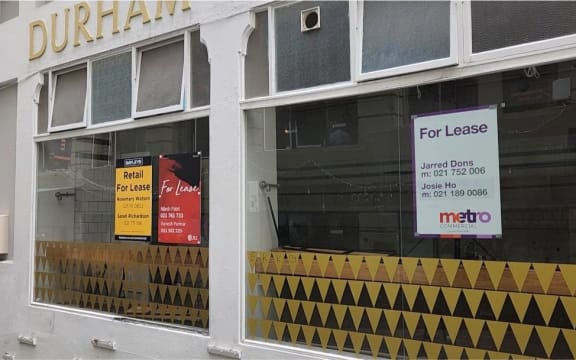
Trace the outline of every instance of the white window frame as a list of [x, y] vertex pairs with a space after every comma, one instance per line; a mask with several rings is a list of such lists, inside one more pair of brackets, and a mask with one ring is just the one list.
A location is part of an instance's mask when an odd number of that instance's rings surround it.
[[[134, 80], [134, 61], [135, 53], [131, 47], [127, 49], [122, 49], [113, 52], [109, 52], [104, 55], [98, 56], [93, 58], [88, 61], [90, 64], [90, 73], [88, 74], [90, 81], [92, 80], [93, 71], [92, 70], [92, 63], [109, 58], [116, 56], [122, 55], [127, 53], [131, 53], [131, 74], [130, 78], [132, 87], [134, 86], [133, 78]], [[96, 124], [92, 122], [92, 94], [91, 87], [93, 82], [90, 82], [90, 91], [91, 91], [89, 101], [90, 99], [90, 120], [88, 124], [88, 128], [92, 128], [109, 127], [110, 124], [123, 123], [134, 120], [130, 117], [121, 119], [107, 121], [100, 123]], [[131, 109], [134, 101], [133, 92], [133, 88], [130, 97], [131, 95]]]
[[464, 43], [464, 63], [482, 63], [499, 60], [515, 58], [533, 53], [540, 54], [551, 51], [572, 48], [576, 47], [576, 33], [553, 38], [530, 42], [481, 52], [477, 53], [473, 53], [473, 47], [472, 42], [473, 38], [472, 29], [472, 6], [470, 1], [463, 1]]
[[[75, 62], [43, 71], [48, 75], [48, 81], [44, 85], [48, 90], [48, 128], [46, 133], [39, 133], [36, 124], [34, 133], [36, 141], [47, 141], [51, 139], [57, 139], [86, 134], [96, 134], [109, 129], [123, 130], [135, 128], [142, 126], [152, 126], [167, 121], [178, 121], [209, 116], [210, 104], [193, 108], [189, 107], [191, 96], [185, 96], [185, 93], [190, 86], [189, 76], [191, 69], [188, 65], [190, 64], [189, 51], [184, 53], [183, 90], [181, 97], [182, 108], [178, 105], [173, 107], [178, 111], [163, 108], [147, 110], [150, 115], [139, 115], [147, 118], [139, 119], [134, 117], [137, 94], [137, 72], [140, 50], [162, 46], [175, 41], [185, 41], [186, 32], [200, 31], [197, 25], [191, 29], [175, 32], [165, 36], [144, 42], [123, 47], [92, 57], [86, 60]], [[131, 79], [132, 88], [131, 97], [131, 114], [129, 118], [113, 120], [97, 124], [93, 124], [91, 120], [92, 92], [92, 62], [129, 52], [132, 54]], [[87, 68], [87, 82], [84, 123], [77, 123], [60, 126], [51, 126], [56, 75], [76, 70], [83, 67]], [[142, 122], [149, 125], [141, 125]], [[152, 115], [159, 115], [154, 117]]]
[[[50, 105], [50, 89], [49, 84], [50, 72], [39, 72], [38, 75], [43, 78], [42, 82], [38, 82], [39, 89], [37, 89], [37, 93], [35, 94], [34, 109], [34, 135], [44, 135], [49, 133], [49, 127], [50, 115], [49, 111]], [[39, 109], [41, 105], [40, 103], [41, 91], [43, 90], [47, 91], [46, 100], [48, 102], [47, 107], [47, 127], [45, 132], [40, 132], [39, 127]]]
[[355, 39], [357, 44], [356, 58], [356, 67], [355, 71], [357, 81], [364, 81], [378, 78], [389, 77], [438, 68], [458, 65], [459, 61], [458, 33], [459, 23], [459, 5], [460, 1], [450, 0], [450, 22], [449, 26], [450, 36], [450, 53], [449, 57], [404, 65], [387, 69], [378, 70], [364, 73], [362, 69], [363, 37], [363, 24], [364, 0], [358, 0], [357, 5], [357, 19]]
[[[198, 31], [200, 36], [200, 43], [205, 47], [208, 52], [208, 47], [203, 43], [202, 38], [199, 27], [195, 27], [185, 32], [185, 45], [184, 49], [185, 53], [184, 63], [185, 71], [184, 76], [186, 80], [186, 87], [185, 91], [187, 95], [186, 98], [186, 111], [202, 109], [206, 109], [209, 108], [210, 104], [199, 106], [193, 106], [192, 99], [193, 93], [192, 95], [193, 89], [192, 85], [195, 80], [191, 78], [192, 72], [193, 61], [191, 53], [192, 47], [191, 41], [192, 33]], [[212, 78], [211, 69], [210, 70], [210, 79]], [[209, 58], [209, 52], [208, 54], [208, 60]]]
[[192, 109], [192, 83], [191, 76], [192, 72], [191, 65], [192, 67], [191, 44], [191, 34], [193, 30], [184, 32], [184, 58], [183, 65], [184, 63], [183, 76], [184, 94], [186, 94], [184, 101], [185, 101], [184, 108], [186, 110]]
[[[49, 73], [49, 112], [48, 131], [49, 133], [81, 128], [85, 128], [89, 122], [90, 118], [91, 90], [91, 63], [88, 61], [63, 69], [51, 71]], [[53, 116], [54, 104], [56, 92], [58, 76], [81, 69], [86, 69], [86, 90], [84, 104], [83, 121], [75, 123], [57, 126], [53, 125]]]
[[276, 77], [277, 79], [276, 70], [276, 53], [275, 30], [275, 7], [269, 7], [268, 10], [268, 59], [269, 87], [269, 95], [277, 94]]
[[[135, 70], [135, 79], [133, 83], [132, 104], [132, 118], [134, 119], [173, 112], [184, 111], [186, 107], [185, 102], [188, 97], [186, 93], [187, 84], [186, 75], [190, 71], [186, 69], [186, 64], [190, 64], [190, 60], [185, 60], [191, 56], [185, 52], [190, 48], [186, 40], [190, 38], [189, 32], [184, 33], [168, 40], [158, 42], [148, 46], [144, 46], [134, 49], [137, 53]], [[184, 41], [183, 48], [184, 55], [181, 84], [180, 100], [179, 104], [167, 106], [162, 108], [158, 108], [142, 111], [137, 111], [138, 97], [142, 56], [143, 52], [154, 49], [174, 43], [181, 42], [179, 41]]]

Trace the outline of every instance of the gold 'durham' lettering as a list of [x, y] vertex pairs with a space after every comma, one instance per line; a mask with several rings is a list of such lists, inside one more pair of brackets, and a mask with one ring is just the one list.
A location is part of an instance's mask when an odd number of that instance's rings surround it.
[[97, 4], [97, 30], [96, 39], [100, 39], [103, 38], [103, 18], [106, 16], [112, 15], [112, 34], [119, 33], [118, 18], [118, 1], [116, 0], [113, 1], [112, 8], [105, 10], [103, 8], [103, 4], [102, 0], [99, 0]]
[[134, 10], [136, 2], [135, 0], [130, 1], [129, 9], [124, 28], [125, 32], [131, 28], [131, 22], [132, 18], [138, 16], [142, 16], [142, 23], [144, 24], [150, 22], [150, 19], [147, 8], [145, 0], [138, 0], [139, 8], [138, 10]]
[[58, 13], [51, 13], [51, 46], [53, 51], [57, 53], [63, 51], [66, 47], [68, 43], [69, 21], [69, 15], [70, 11], [69, 7], [64, 9], [65, 14], [64, 19], [64, 38], [61, 44], [57, 44], [57, 21]]
[[[45, 53], [49, 41], [52, 51], [56, 53], [62, 52], [67, 47], [70, 37], [71, 7], [65, 7], [62, 13], [51, 13], [50, 30], [42, 18], [29, 23], [29, 61], [41, 58]], [[104, 38], [104, 18], [111, 16], [112, 27], [109, 32], [114, 35], [120, 32], [119, 20], [121, 16], [118, 0], [107, 1], [97, 0], [96, 30], [96, 40]], [[91, 12], [90, 4], [86, 0], [74, 4], [73, 47], [81, 46], [80, 36], [84, 37], [85, 42], [93, 42], [94, 38], [89, 30], [89, 24]], [[134, 18], [141, 16], [143, 25], [151, 22], [149, 11], [145, 0], [130, 0], [127, 9], [123, 31], [131, 30], [131, 23]], [[165, 12], [172, 17], [178, 6], [183, 13], [192, 9], [190, 0], [156, 0], [155, 21], [161, 20]]]
[[[37, 20], [29, 23], [29, 60], [33, 60], [38, 58], [42, 56], [45, 52], [47, 44], [47, 39], [48, 35], [47, 32], [46, 25], [43, 20]], [[39, 49], [35, 51], [36, 47], [35, 46], [35, 38], [34, 34], [36, 33], [36, 29], [40, 30], [42, 34], [42, 44]]]
[[[88, 22], [90, 15], [90, 8], [87, 2], [81, 2], [74, 5], [75, 11], [74, 41], [73, 45], [76, 47], [80, 45], [79, 36], [81, 31], [87, 41], [85, 42], [90, 42], [94, 40], [86, 27], [86, 23]], [[82, 17], [80, 16], [81, 12], [84, 13]]]
[[[159, 20], [162, 19], [163, 7], [163, 3], [166, 3], [166, 6], [168, 10], [168, 13], [171, 17], [174, 14], [176, 6], [176, 0], [157, 0], [156, 3], [156, 9], [155, 20]], [[182, 10], [183, 12], [191, 9], [190, 1], [186, 0], [182, 0], [184, 1], [181, 1], [182, 5]]]

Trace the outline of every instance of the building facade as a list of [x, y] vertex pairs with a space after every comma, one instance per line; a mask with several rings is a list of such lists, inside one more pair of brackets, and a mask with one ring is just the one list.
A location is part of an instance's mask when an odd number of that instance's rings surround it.
[[573, 76], [576, 82], [576, 4], [570, 2], [392, 1], [58, 1], [0, 2], [0, 133], [4, 170], [0, 175], [0, 352], [7, 358], [425, 358], [574, 358], [576, 354], [576, 246], [571, 246], [576, 215], [575, 181], [576, 139], [571, 115], [576, 112]]

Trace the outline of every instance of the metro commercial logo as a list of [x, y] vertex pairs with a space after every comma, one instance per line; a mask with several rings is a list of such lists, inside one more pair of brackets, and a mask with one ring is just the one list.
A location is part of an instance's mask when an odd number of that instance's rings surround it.
[[472, 211], [468, 209], [464, 212], [439, 212], [439, 219], [440, 223], [454, 224], [465, 223], [474, 224], [478, 222], [485, 223], [491, 222], [492, 216], [489, 212], [483, 211]]

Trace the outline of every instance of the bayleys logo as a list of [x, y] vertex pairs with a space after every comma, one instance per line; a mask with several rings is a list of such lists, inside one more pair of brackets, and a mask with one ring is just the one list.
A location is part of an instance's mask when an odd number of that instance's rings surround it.
[[482, 223], [487, 223], [491, 221], [492, 217], [490, 213], [486, 211], [472, 211], [468, 209], [464, 212], [439, 212], [439, 219], [440, 223], [454, 224], [465, 223], [474, 224], [479, 222]]

